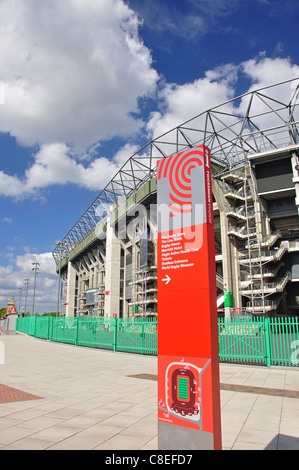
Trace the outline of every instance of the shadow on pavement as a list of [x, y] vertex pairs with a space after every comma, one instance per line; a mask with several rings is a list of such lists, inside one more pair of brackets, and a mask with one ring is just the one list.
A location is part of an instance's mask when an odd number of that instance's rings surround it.
[[299, 438], [294, 437], [289, 435], [281, 434], [277, 434], [273, 440], [265, 447], [265, 450], [299, 450]]

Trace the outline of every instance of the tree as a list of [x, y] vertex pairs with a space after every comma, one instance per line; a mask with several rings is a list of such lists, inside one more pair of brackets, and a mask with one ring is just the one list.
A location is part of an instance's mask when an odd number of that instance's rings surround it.
[[2, 318], [6, 313], [6, 308], [1, 308], [0, 311], [0, 318]]

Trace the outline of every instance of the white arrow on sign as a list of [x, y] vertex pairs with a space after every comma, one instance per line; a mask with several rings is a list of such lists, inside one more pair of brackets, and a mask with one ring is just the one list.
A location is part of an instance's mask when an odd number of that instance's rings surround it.
[[166, 285], [170, 282], [171, 278], [167, 275], [166, 274], [166, 278], [165, 278], [161, 281], [166, 282]]

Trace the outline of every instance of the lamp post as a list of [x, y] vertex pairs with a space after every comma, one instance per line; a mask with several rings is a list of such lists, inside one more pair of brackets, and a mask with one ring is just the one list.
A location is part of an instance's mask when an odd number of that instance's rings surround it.
[[62, 256], [66, 254], [66, 246], [65, 242], [61, 241], [59, 241], [55, 244], [60, 248], [59, 253], [59, 265], [58, 280], [58, 284], [57, 303], [56, 315], [58, 318], [60, 303], [60, 295], [61, 277], [61, 266]]
[[28, 289], [30, 285], [30, 279], [25, 279], [26, 292], [25, 297], [25, 310], [24, 315], [26, 315], [27, 307], [27, 299]]
[[19, 288], [19, 311], [18, 313], [20, 316], [21, 312], [21, 300], [22, 296], [23, 288]]
[[36, 262], [31, 264], [34, 266], [32, 269], [33, 270], [35, 274], [34, 279], [34, 288], [33, 301], [32, 314], [33, 317], [34, 313], [35, 298], [36, 284], [36, 278], [39, 273], [39, 268], [40, 264]]

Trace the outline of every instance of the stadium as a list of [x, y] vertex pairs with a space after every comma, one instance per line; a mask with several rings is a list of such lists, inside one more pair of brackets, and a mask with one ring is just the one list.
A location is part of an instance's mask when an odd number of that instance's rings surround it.
[[60, 283], [58, 305], [60, 312], [68, 316], [91, 316], [128, 318], [132, 316], [156, 317], [158, 313], [157, 287], [157, 162], [170, 155], [201, 145], [207, 146], [211, 152], [216, 275], [218, 312], [220, 316], [257, 315], [271, 316], [280, 315], [294, 316], [299, 314], [299, 152], [298, 111], [299, 77], [244, 94], [201, 113], [148, 143], [132, 155], [58, 244], [53, 252]]

